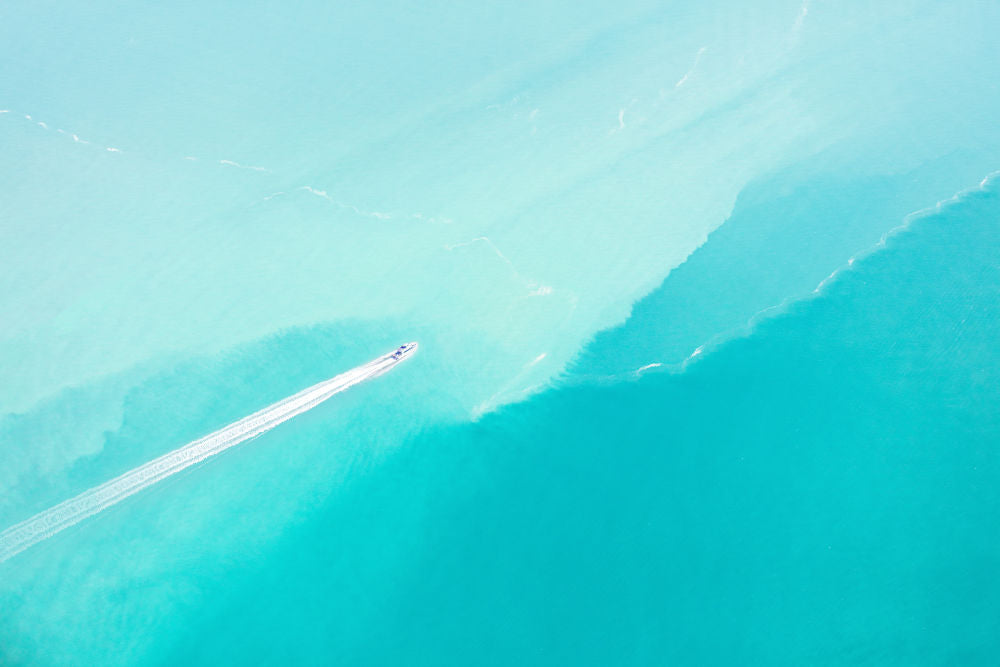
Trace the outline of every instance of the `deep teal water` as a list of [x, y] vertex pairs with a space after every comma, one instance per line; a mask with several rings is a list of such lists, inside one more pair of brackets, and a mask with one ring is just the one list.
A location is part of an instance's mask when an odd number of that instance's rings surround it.
[[405, 443], [399, 455], [286, 539], [266, 571], [252, 573], [197, 625], [188, 642], [170, 653], [170, 661], [232, 664], [291, 660], [394, 664], [501, 664], [990, 664], [1000, 649], [1000, 591], [992, 574], [1000, 553], [992, 527], [1000, 507], [998, 444], [1000, 381], [995, 342], [1000, 334], [998, 240], [1000, 194], [995, 185], [919, 220], [813, 297], [794, 304], [744, 337], [724, 344], [682, 373], [656, 373], [610, 386], [566, 386], [468, 425], [434, 429]]
[[412, 339], [421, 342], [417, 357], [254, 440], [195, 466], [0, 564], [0, 665], [491, 664], [997, 664], [1000, 617], [998, 514], [1000, 422], [1000, 200], [999, 6], [990, 3], [769, 1], [765, 3], [553, 2], [517, 6], [383, 3], [353, 6], [319, 3], [146, 5], [30, 3], [0, 9], [0, 530], [286, 396]]

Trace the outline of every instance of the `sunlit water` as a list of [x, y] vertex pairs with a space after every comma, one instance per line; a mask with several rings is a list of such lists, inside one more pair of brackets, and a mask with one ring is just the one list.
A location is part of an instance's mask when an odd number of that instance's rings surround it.
[[410, 339], [422, 344], [412, 362], [138, 494], [0, 564], [0, 664], [995, 664], [998, 654], [997, 443], [1000, 207], [994, 173], [1000, 166], [999, 9], [986, 4], [882, 3], [876, 8], [795, 0], [757, 4], [491, 7], [403, 6], [226, 8], [27, 5], [0, 9], [0, 525], [0, 531]]

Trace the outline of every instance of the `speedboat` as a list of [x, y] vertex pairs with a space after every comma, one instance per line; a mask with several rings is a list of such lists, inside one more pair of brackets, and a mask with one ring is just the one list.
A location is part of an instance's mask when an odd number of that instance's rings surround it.
[[416, 342], [411, 342], [399, 346], [391, 355], [395, 360], [400, 360], [415, 350], [418, 345]]

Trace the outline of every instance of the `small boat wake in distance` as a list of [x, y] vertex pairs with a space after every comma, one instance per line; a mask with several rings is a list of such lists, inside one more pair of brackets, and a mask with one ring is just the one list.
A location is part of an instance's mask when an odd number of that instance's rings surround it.
[[242, 442], [259, 435], [325, 401], [337, 393], [389, 371], [415, 351], [418, 343], [412, 342], [401, 346], [394, 351], [328, 380], [321, 382], [250, 415], [213, 433], [170, 452], [0, 532], [0, 563], [22, 551], [160, 481]]

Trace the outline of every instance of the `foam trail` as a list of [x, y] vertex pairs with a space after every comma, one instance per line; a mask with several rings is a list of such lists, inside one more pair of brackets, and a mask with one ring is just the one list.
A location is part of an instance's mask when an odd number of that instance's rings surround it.
[[160, 481], [244, 441], [259, 435], [325, 401], [335, 394], [388, 371], [405, 358], [416, 345], [402, 353], [396, 352], [384, 355], [370, 362], [308, 388], [231, 424], [222, 429], [157, 458], [105, 483], [84, 492], [7, 529], [0, 533], [0, 563], [22, 551]]

